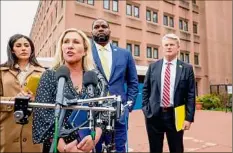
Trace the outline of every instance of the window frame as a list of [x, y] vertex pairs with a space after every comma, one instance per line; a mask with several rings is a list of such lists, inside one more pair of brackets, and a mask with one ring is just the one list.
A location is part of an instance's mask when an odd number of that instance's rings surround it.
[[[140, 54], [140, 45], [138, 44], [134, 44], [134, 56], [138, 56], [139, 58]], [[138, 46], [138, 50], [137, 51], [138, 51], [136, 55], [136, 46], [137, 48]]]
[[[117, 47], [118, 47], [119, 44], [117, 40], [112, 40], [112, 45], [113, 45]], [[117, 45], [115, 45], [115, 44], [116, 44]]]
[[[126, 43], [126, 48], [128, 51], [132, 53], [132, 43]], [[128, 46], [130, 46], [130, 50], [128, 50]]]
[[[147, 55], [146, 53], [147, 57], [148, 58], [152, 58], [153, 57], [152, 52], [152, 47], [148, 46], [147, 47]], [[150, 52], [150, 56], [148, 56], [149, 54]]]
[[168, 16], [167, 15], [163, 15], [163, 25], [168, 26]]
[[[88, 0], [87, 0], [87, 4], [92, 5], [94, 6], [94, 2], [94, 0]], [[91, 1], [93, 2], [93, 3], [88, 3]]]
[[[153, 59], [159, 59], [159, 51], [157, 47], [153, 47]], [[155, 50], [157, 52], [156, 55], [158, 57], [155, 57]]]
[[[152, 22], [156, 23], [158, 23], [158, 12], [154, 11], [152, 13]], [[156, 13], [156, 22], [154, 20], [154, 16]]]
[[[170, 16], [169, 17], [169, 25], [170, 27], [174, 27], [174, 17]], [[172, 22], [171, 23], [171, 21], [172, 21]]]
[[[119, 11], [119, 1], [118, 0], [112, 0], [112, 11], [117, 12]], [[116, 4], [117, 10], [114, 10], [114, 4]], [[115, 2], [115, 3], [114, 3]]]
[[[134, 9], [134, 17], [139, 18], [140, 18], [140, 11], [139, 6], [134, 5], [133, 7], [134, 7], [133, 11]], [[136, 7], [138, 11], [138, 15], [137, 17], [135, 13], [136, 11]]]
[[[103, 0], [103, 8], [107, 10], [110, 10], [110, 0]], [[108, 2], [108, 8], [105, 7], [105, 5], [106, 3], [104, 2]]]
[[[132, 5], [127, 3], [126, 6], [126, 15], [131, 16], [132, 16]], [[128, 6], [130, 6], [130, 14], [128, 14]]]
[[[148, 10], [147, 8], [146, 13], [146, 21], [150, 21], [151, 21], [151, 10]], [[148, 20], [148, 15], [147, 17], [148, 14], [149, 12], [149, 17], [150, 19]]]
[[200, 65], [199, 59], [199, 55], [198, 54], [194, 54], [194, 65]]
[[[194, 34], [198, 34], [198, 24], [197, 23], [193, 23], [193, 32]], [[195, 29], [195, 27], [196, 27], [196, 28]]]

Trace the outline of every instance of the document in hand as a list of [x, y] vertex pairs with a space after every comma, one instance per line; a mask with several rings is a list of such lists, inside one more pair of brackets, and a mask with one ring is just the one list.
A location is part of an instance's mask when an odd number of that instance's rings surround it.
[[26, 86], [24, 88], [25, 91], [30, 90], [33, 94], [34, 96], [36, 93], [36, 91], [39, 84], [40, 79], [40, 75], [33, 75], [29, 77], [26, 82]]
[[184, 124], [185, 116], [185, 105], [182, 105], [175, 108], [175, 120], [176, 130], [178, 131], [182, 130], [183, 124]]

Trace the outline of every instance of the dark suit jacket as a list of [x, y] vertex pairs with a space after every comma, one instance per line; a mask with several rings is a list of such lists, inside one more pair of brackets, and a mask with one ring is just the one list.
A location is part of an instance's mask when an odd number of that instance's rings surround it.
[[[174, 94], [174, 107], [176, 107], [185, 104], [186, 112], [186, 116], [185, 120], [192, 122], [194, 121], [195, 105], [195, 80], [194, 76], [193, 67], [189, 64], [183, 62], [179, 60], [177, 60], [176, 74]], [[145, 77], [143, 91], [143, 97], [142, 108], [144, 115], [148, 118], [152, 117], [153, 115], [156, 116], [159, 114], [161, 97], [160, 99], [161, 87], [161, 73], [162, 69], [163, 59], [162, 59], [160, 60], [159, 60], [154, 63], [150, 64], [146, 75]]]
[[[99, 71], [103, 74], [105, 78], [108, 83], [108, 90], [111, 96], [112, 95], [121, 95], [122, 101], [124, 105], [129, 100], [133, 100], [133, 104], [130, 108], [129, 106], [129, 111], [132, 111], [133, 107], [135, 103], [138, 92], [138, 80], [136, 68], [134, 60], [130, 52], [124, 49], [114, 46], [111, 45], [112, 51], [112, 67], [109, 82], [106, 78], [96, 47], [93, 41], [92, 50], [94, 60]], [[125, 83], [127, 85], [127, 89], [125, 92]], [[125, 112], [125, 115], [128, 116], [128, 112]]]

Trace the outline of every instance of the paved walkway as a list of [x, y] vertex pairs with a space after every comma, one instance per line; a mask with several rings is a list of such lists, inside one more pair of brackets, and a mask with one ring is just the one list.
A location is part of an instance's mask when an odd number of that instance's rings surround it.
[[[185, 132], [184, 137], [184, 142], [185, 152], [232, 152], [232, 112], [227, 112], [229, 113], [214, 111], [206, 111], [200, 110], [202, 111], [196, 111], [195, 121], [192, 125], [190, 130]], [[143, 114], [141, 110], [137, 110], [130, 113], [129, 128], [129, 151], [136, 152], [148, 152], [149, 150], [148, 141]], [[165, 137], [164, 148], [164, 152], [169, 152], [166, 139]]]

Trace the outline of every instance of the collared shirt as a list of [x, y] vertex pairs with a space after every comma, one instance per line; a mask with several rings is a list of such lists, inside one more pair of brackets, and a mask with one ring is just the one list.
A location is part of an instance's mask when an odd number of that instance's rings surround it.
[[[21, 86], [24, 84], [26, 76], [27, 76], [27, 74], [29, 71], [30, 64], [28, 63], [24, 70], [20, 70], [19, 74], [17, 75], [17, 79], [18, 79]], [[15, 68], [20, 69], [19, 65], [17, 64], [16, 63]]]
[[[109, 43], [104, 46], [104, 47], [106, 51], [105, 50], [104, 54], [107, 58], [108, 59], [107, 63], [108, 61], [108, 66], [111, 74], [112, 62], [112, 49], [110, 45], [110, 43]], [[100, 45], [94, 42], [96, 46], [98, 53], [99, 56], [99, 53], [103, 47], [103, 46]]]
[[[171, 63], [170, 68], [170, 105], [171, 107], [174, 106], [174, 90], [175, 84], [176, 70], [177, 62], [177, 58], [174, 59], [170, 62], [168, 63]], [[161, 76], [161, 91], [160, 96], [161, 94], [160, 98], [161, 96], [160, 102], [160, 106], [163, 107], [162, 102], [163, 92], [164, 84], [165, 72], [167, 65], [168, 62], [164, 57], [163, 62]]]

